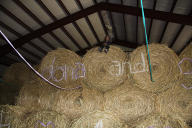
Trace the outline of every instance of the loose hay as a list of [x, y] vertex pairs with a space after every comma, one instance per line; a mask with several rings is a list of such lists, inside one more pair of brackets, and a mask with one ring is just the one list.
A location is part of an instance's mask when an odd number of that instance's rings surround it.
[[146, 117], [141, 121], [135, 122], [137, 123], [132, 124], [133, 126], [131, 127], [138, 128], [189, 128], [185, 122], [180, 118], [175, 119], [174, 117], [168, 116], [163, 116], [159, 114], [155, 113], [156, 114], [152, 114]]
[[89, 112], [99, 109], [102, 109], [103, 107], [103, 94], [102, 94], [95, 90], [84, 88], [80, 90], [66, 91], [61, 90], [57, 92], [57, 94], [55, 97], [55, 103], [53, 109], [60, 113], [64, 113], [69, 119], [74, 119], [79, 117], [83, 114]]
[[93, 111], [95, 112], [88, 113], [82, 116], [82, 117], [75, 121], [74, 122], [71, 127], [72, 128], [103, 128], [101, 127], [106, 128], [129, 128], [124, 124], [116, 117], [111, 113], [106, 111]]
[[[186, 87], [189, 88], [192, 86], [192, 43], [190, 44], [183, 50], [179, 56], [180, 60], [181, 60], [181, 64], [179, 65], [181, 69], [182, 75], [183, 73], [183, 78], [181, 80]], [[186, 73], [188, 74], [185, 74]]]
[[149, 114], [154, 110], [155, 106], [154, 107], [155, 101], [155, 95], [154, 95], [139, 88], [135, 87], [131, 85], [127, 82], [125, 82], [122, 86], [111, 91], [106, 93], [104, 96], [105, 98], [104, 109], [112, 111], [114, 114], [126, 123], [127, 123], [130, 121], [136, 120], [138, 117], [145, 116]]
[[3, 80], [8, 83], [12, 84], [16, 86], [21, 87], [25, 82], [30, 80], [31, 73], [32, 71], [28, 68], [26, 64], [22, 63], [15, 63], [13, 64], [8, 68], [3, 76]]
[[[80, 78], [76, 79], [77, 77], [75, 79], [75, 72], [79, 66], [82, 67], [81, 62], [81, 57], [76, 54], [75, 52], [62, 48], [58, 48], [57, 50], [54, 50], [48, 53], [43, 59], [40, 65], [39, 70], [42, 75], [50, 81], [58, 86], [65, 88], [71, 88], [79, 86]], [[43, 80], [40, 77], [39, 79], [42, 85], [48, 85], [48, 83]], [[78, 75], [82, 75], [81, 68], [78, 72]], [[79, 65], [76, 65], [76, 63], [79, 63]], [[73, 72], [73, 76], [72, 74]]]
[[26, 109], [22, 107], [18, 106], [17, 106], [4, 105], [0, 106], [0, 124], [2, 124], [6, 125], [6, 124], [10, 125], [11, 128], [22, 128], [22, 124], [24, 119], [25, 113], [25, 111]]
[[[85, 66], [86, 70], [86, 78], [82, 80], [86, 83], [91, 87], [97, 88], [98, 89], [104, 92], [111, 89], [116, 86], [119, 86], [126, 78], [126, 74], [127, 70], [125, 69], [123, 73], [121, 73], [121, 68], [118, 67], [120, 67], [122, 63], [127, 61], [127, 55], [119, 48], [114, 46], [110, 46], [109, 52], [107, 54], [104, 52], [102, 52], [102, 53], [98, 51], [98, 47], [92, 49], [87, 52], [83, 58], [83, 62]], [[117, 61], [120, 63], [114, 62], [112, 61]]]
[[41, 123], [42, 123], [47, 126], [45, 127], [47, 128], [69, 128], [69, 121], [66, 117], [65, 115], [57, 113], [58, 112], [50, 111], [42, 111], [40, 112], [34, 113], [29, 116], [25, 121], [26, 128], [45, 128]]
[[[178, 79], [179, 76], [181, 75], [179, 69], [177, 65], [179, 61], [179, 59], [177, 55], [175, 54], [173, 50], [164, 45], [152, 43], [152, 44], [149, 45], [149, 51], [151, 60], [152, 70], [152, 74], [153, 80], [156, 82], [152, 82], [150, 78], [150, 72], [148, 68], [148, 63], [146, 47], [145, 45], [139, 47], [131, 53], [131, 64], [134, 65], [134, 72], [137, 71], [143, 71], [144, 68], [146, 70], [143, 72], [132, 73], [131, 75], [136, 84], [134, 85], [138, 86], [138, 87], [151, 92], [161, 92], [169, 88], [170, 88], [170, 84], [166, 84], [168, 83]], [[141, 53], [143, 53], [145, 63], [141, 64], [140, 62], [142, 62], [141, 57]]]
[[156, 106], [157, 111], [165, 115], [170, 115], [174, 117], [182, 117], [185, 121], [189, 121], [192, 120], [192, 91], [184, 88], [182, 87], [180, 82], [176, 82], [178, 83], [169, 83], [171, 84], [175, 84], [174, 86], [165, 92], [164, 92], [158, 96]]
[[48, 110], [52, 109], [53, 102], [55, 101], [55, 97], [56, 89], [53, 87], [44, 85], [40, 85], [38, 82], [34, 82], [32, 83], [26, 83], [22, 88], [20, 91], [19, 95], [17, 99], [17, 103], [15, 104], [20, 105], [26, 107], [28, 110], [29, 111], [46, 110]]

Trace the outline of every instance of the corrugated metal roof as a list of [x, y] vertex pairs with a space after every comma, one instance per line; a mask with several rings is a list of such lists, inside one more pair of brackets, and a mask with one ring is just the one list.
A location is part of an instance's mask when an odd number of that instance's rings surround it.
[[[71, 21], [71, 23], [65, 25], [52, 31], [35, 38], [28, 42], [18, 49], [25, 57], [36, 63], [39, 63], [41, 59], [38, 58], [43, 56], [49, 51], [58, 47], [66, 47], [76, 52], [86, 48], [89, 48], [103, 41], [107, 31], [105, 27], [113, 27], [112, 31], [108, 29], [108, 33], [113, 33], [115, 40], [119, 40], [127, 42], [132, 42], [140, 45], [145, 43], [145, 39], [142, 18], [138, 16], [113, 12], [102, 11], [100, 12], [96, 12], [92, 14], [75, 21]], [[126, 5], [134, 7], [140, 7], [140, 0], [68, 0], [7, 0], [0, 3], [0, 28], [11, 41], [14, 41], [25, 35], [43, 27], [58, 20], [71, 15], [87, 8], [101, 2], [107, 2], [117, 4]], [[192, 26], [173, 23], [168, 22], [154, 19], [146, 18], [147, 31], [149, 36], [149, 42], [156, 42], [165, 43], [172, 47], [175, 52], [180, 52], [180, 51], [192, 37]], [[143, 4], [145, 9], [150, 9], [186, 15], [190, 16], [192, 8], [192, 0], [143, 0]], [[17, 61], [21, 60], [15, 56], [10, 53], [5, 56]], [[0, 38], [0, 46], [7, 44]], [[123, 50], [128, 49], [127, 48], [121, 46]]]

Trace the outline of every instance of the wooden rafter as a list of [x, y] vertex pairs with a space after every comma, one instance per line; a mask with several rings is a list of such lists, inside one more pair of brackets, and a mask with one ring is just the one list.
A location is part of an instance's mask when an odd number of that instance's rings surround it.
[[[36, 0], [36, 1], [40, 6], [50, 17], [50, 19], [51, 17], [53, 21], [56, 21], [57, 19], [50, 11], [43, 3], [41, 0]], [[57, 35], [55, 35], [51, 30], [50, 34], [60, 45], [67, 49], [71, 49], [67, 46], [66, 46], [64, 42], [60, 39], [59, 38]]]
[[[19, 0], [14, 0], [12, 1], [16, 3], [14, 4], [17, 4], [22, 10], [23, 8], [23, 12], [24, 11], [35, 21], [41, 26], [42, 26], [42, 27], [46, 25], [34, 14]], [[41, 52], [44, 52], [42, 53], [47, 54], [47, 51], [46, 51], [39, 47], [38, 46], [34, 46], [34, 44], [31, 44], [31, 45]], [[48, 47], [52, 48], [53, 50], [54, 48], [52, 45], [48, 45], [51, 43], [44, 41]], [[40, 38], [41, 41], [45, 40], [41, 38]], [[51, 35], [54, 36], [54, 34]]]
[[[160, 42], [162, 42], [162, 40], [166, 31], [169, 21], [168, 23], [167, 21], [164, 27], [163, 31], [161, 35], [159, 43]], [[176, 5], [177, 1], [178, 0], [174, 0], [176, 1], [173, 1], [172, 8], [171, 6], [170, 13], [173, 13], [173, 11]]]
[[[178, 38], [183, 29], [184, 29], [185, 25], [181, 25], [175, 37], [170, 45], [170, 47], [171, 49]], [[188, 16], [191, 16], [192, 14], [192, 9], [191, 11]]]
[[[27, 25], [13, 14], [1, 5], [0, 6], [0, 10], [4, 12], [4, 13], [10, 17], [23, 27], [27, 30], [32, 33], [33, 31], [33, 29]], [[39, 39], [44, 43], [45, 43], [45, 46], [46, 44], [49, 48], [54, 49], [54, 48], [49, 42], [44, 39], [45, 38], [40, 37]], [[29, 41], [25, 42], [26, 43]]]
[[[34, 65], [38, 63], [37, 62], [29, 58], [25, 58], [29, 63]], [[19, 56], [18, 55], [15, 51], [12, 51], [9, 53], [15, 56]], [[24, 61], [22, 59], [19, 60]]]
[[[98, 11], [98, 14], [102, 25], [106, 36], [108, 33], [106, 26], [104, 22], [104, 20], [101, 14], [101, 11]], [[96, 6], [97, 3], [98, 5], [97, 0], [93, 0], [93, 1]]]
[[178, 56], [188, 45], [192, 42], [192, 36], [187, 43], [181, 48], [183, 49], [181, 49], [177, 52]]
[[[7, 25], [5, 24], [1, 21], [0, 22], [0, 26], [1, 26], [8, 31], [12, 33], [19, 38], [20, 37], [22, 37], [22, 35]], [[41, 57], [34, 53], [23, 47], [20, 47], [21, 50], [29, 54], [37, 59], [41, 60]]]
[[[87, 43], [88, 47], [91, 46], [91, 45], [84, 33], [82, 31], [78, 24], [76, 22], [72, 22], [73, 25], [82, 37], [85, 41]], [[69, 16], [70, 15], [72, 15], [70, 13], [64, 4], [61, 0], [56, 0], [58, 4], [61, 8], [63, 11], [64, 12]]]
[[[89, 16], [85, 16], [86, 23], [87, 23], [93, 34], [98, 43], [100, 42], [99, 38], [91, 22], [88, 17]], [[80, 1], [79, 0], [75, 0], [76, 4], [77, 2], [78, 8], [79, 6], [81, 11], [82, 10], [84, 9]]]
[[[69, 16], [56, 21], [55, 22], [45, 26], [26, 35], [18, 39], [13, 42], [14, 46], [17, 48], [28, 42], [33, 39], [36, 38], [40, 37], [40, 36], [53, 30], [61, 27], [67, 24], [72, 22], [89, 15], [102, 10], [112, 11], [122, 13], [141, 16], [142, 15], [141, 12], [140, 8], [122, 5], [117, 4], [105, 3], [101, 3], [94, 5], [83, 10], [79, 12], [73, 14]], [[183, 15], [170, 13], [166, 12], [158, 11], [154, 11], [150, 9], [145, 9], [145, 15], [146, 17], [155, 19], [164, 20], [169, 22], [180, 23], [178, 24], [192, 25], [192, 17], [190, 16]], [[9, 46], [10, 45], [5, 45], [0, 48], [0, 56], [1, 56], [7, 53], [12, 50]]]

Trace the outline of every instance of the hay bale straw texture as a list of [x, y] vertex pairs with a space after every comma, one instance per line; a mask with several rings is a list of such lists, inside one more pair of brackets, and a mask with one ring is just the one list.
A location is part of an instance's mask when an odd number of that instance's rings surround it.
[[190, 89], [186, 89], [182, 87], [180, 82], [176, 82], [178, 83], [171, 83], [169, 84], [174, 84], [174, 86], [165, 92], [162, 93], [158, 96], [156, 106], [157, 107], [156, 110], [161, 113], [165, 115], [170, 115], [176, 117], [182, 117], [185, 121], [189, 121], [192, 120], [192, 91]]
[[[75, 72], [72, 76], [72, 73], [77, 67], [76, 63], [81, 63], [81, 57], [76, 54], [75, 52], [62, 48], [59, 48], [50, 52], [43, 58], [41, 63], [39, 67], [39, 70], [42, 75], [50, 81], [58, 86], [65, 88], [70, 88], [79, 86], [80, 81], [80, 77], [79, 79], [75, 79]], [[40, 78], [39, 79], [41, 83], [41, 84], [50, 86], [49, 84]], [[80, 73], [80, 72], [81, 71], [77, 72]]]
[[[134, 71], [131, 75], [136, 84], [135, 85], [145, 90], [156, 93], [161, 92], [169, 88], [170, 88], [170, 84], [166, 84], [172, 81], [177, 80], [181, 74], [177, 65], [179, 61], [179, 60], [178, 56], [174, 53], [174, 51], [169, 48], [165, 45], [153, 43], [149, 45], [149, 51], [151, 60], [152, 74], [153, 80], [156, 82], [152, 82], [150, 78], [150, 75], [147, 52], [146, 47], [145, 45], [141, 46], [134, 50], [131, 54], [131, 61], [132, 67], [134, 64], [134, 68], [131, 69]], [[142, 60], [142, 53], [144, 57], [144, 63]]]
[[0, 106], [0, 119], [3, 119], [1, 120], [0, 121], [1, 121], [0, 124], [10, 124], [10, 127], [13, 128], [23, 128], [21, 127], [22, 125], [23, 120], [24, 122], [25, 116], [26, 112], [25, 114], [26, 109], [24, 107], [18, 106], [7, 105], [4, 105]]
[[126, 123], [127, 123], [130, 121], [136, 120], [138, 118], [142, 116], [145, 116], [149, 114], [154, 110], [155, 106], [155, 101], [156, 96], [137, 87], [132, 86], [129, 82], [125, 82], [123, 85], [111, 91], [105, 93], [104, 97], [105, 99], [104, 106], [104, 110], [107, 110], [111, 111], [118, 117]]
[[64, 113], [69, 119], [72, 119], [79, 118], [82, 114], [96, 110], [104, 108], [103, 107], [103, 94], [102, 94], [96, 90], [84, 88], [80, 90], [67, 91], [59, 90], [57, 93], [55, 97], [55, 103], [53, 109], [60, 113]]
[[[192, 85], [192, 41], [181, 53], [179, 56], [179, 57], [182, 62], [180, 65], [183, 75], [182, 80], [184, 85], [189, 88], [192, 86], [191, 83]], [[185, 73], [190, 73], [188, 74], [183, 74]], [[183, 60], [186, 59], [188, 60]]]
[[155, 113], [151, 114], [145, 117], [146, 118], [139, 121], [135, 122], [137, 123], [132, 124], [132, 127], [137, 128], [189, 128], [189, 126], [184, 122], [182, 118], [177, 118], [177, 119], [173, 117], [169, 116], [162, 116], [162, 115], [158, 113]]
[[[24, 123], [25, 124], [25, 128], [44, 128], [46, 127], [41, 124], [42, 122], [45, 125], [47, 125], [46, 128], [69, 128], [69, 121], [66, 117], [65, 115], [57, 113], [58, 112], [50, 111], [41, 111], [39, 112], [38, 112], [30, 114], [31, 115], [27, 117]], [[50, 124], [51, 123], [53, 124]]]
[[54, 94], [56, 93], [57, 89], [51, 86], [42, 85], [37, 82], [34, 82], [30, 83], [25, 83], [25, 84], [20, 91], [17, 100], [16, 104], [22, 106], [26, 107], [28, 110], [29, 111], [46, 110], [51, 110], [52, 108], [53, 103], [55, 100], [55, 96]]
[[32, 71], [28, 68], [26, 64], [22, 63], [15, 63], [13, 64], [8, 68], [3, 76], [3, 80], [8, 83], [15, 85], [19, 87], [21, 87], [25, 82], [30, 80], [31, 74]]
[[122, 63], [127, 61], [127, 55], [119, 48], [115, 46], [110, 46], [110, 48], [107, 54], [104, 52], [100, 52], [98, 51], [98, 47], [96, 47], [88, 51], [83, 58], [83, 62], [85, 66], [86, 70], [86, 77], [87, 78], [83, 79], [85, 83], [91, 87], [93, 87], [99, 89], [99, 90], [104, 92], [111, 89], [116, 86], [119, 86], [126, 78], [126, 70], [122, 73], [121, 74], [121, 69], [120, 67]]
[[93, 111], [95, 112], [91, 112], [84, 115], [80, 118], [73, 122], [72, 126], [70, 127], [73, 128], [129, 128], [124, 124], [116, 117], [110, 112], [106, 111]]

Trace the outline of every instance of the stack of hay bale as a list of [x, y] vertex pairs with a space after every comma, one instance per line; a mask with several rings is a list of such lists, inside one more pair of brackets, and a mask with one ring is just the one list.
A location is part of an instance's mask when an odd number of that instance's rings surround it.
[[30, 80], [31, 80], [31, 71], [26, 64], [22, 63], [16, 63], [14, 64], [13, 64], [8, 68], [3, 76], [3, 81], [8, 82], [6, 83], [10, 83], [21, 87], [24, 83]]
[[[192, 42], [190, 42], [190, 44], [183, 50], [179, 56], [180, 60], [180, 67], [181, 67], [180, 69], [182, 73], [182, 80], [179, 81], [183, 82], [180, 84], [185, 88], [190, 91], [192, 88]], [[192, 120], [189, 122], [192, 127]]]
[[191, 86], [192, 80], [192, 74], [191, 76], [192, 72], [192, 41], [181, 53], [179, 56], [180, 60], [180, 69], [182, 73], [183, 77], [182, 81], [183, 85], [185, 85], [186, 88], [190, 88], [192, 85]]
[[[36, 127], [41, 128], [50, 126], [60, 128], [146, 128], [150, 127], [159, 128], [190, 128], [187, 124], [192, 118], [192, 94], [191, 90], [182, 87], [180, 83], [187, 81], [178, 68], [179, 58], [171, 49], [164, 45], [152, 43], [149, 47], [150, 52], [153, 82], [151, 81], [146, 48], [145, 46], [138, 47], [128, 56], [119, 48], [115, 46], [111, 46], [108, 53], [98, 51], [98, 47], [92, 49], [87, 52], [83, 58], [82, 58], [72, 51], [65, 49], [59, 49], [49, 52], [43, 59], [41, 63], [38, 67], [38, 71], [47, 79], [54, 84], [64, 89], [59, 89], [53, 86], [36, 76], [30, 78], [36, 79], [25, 83], [21, 89], [15, 106], [1, 106], [0, 108], [5, 116], [4, 124], [9, 123], [16, 128], [28, 128]], [[8, 117], [5, 113], [11, 113]], [[192, 58], [192, 56], [188, 56], [187, 57]]]
[[23, 63], [17, 63], [13, 64], [9, 67], [8, 68], [3, 76], [2, 80], [0, 82], [0, 104], [12, 104], [12, 106], [15, 102], [15, 99], [17, 95], [18, 97], [18, 93], [22, 87], [26, 82], [31, 81], [31, 77], [33, 74], [31, 70]]
[[[179, 57], [170, 49], [167, 46], [153, 43], [149, 45], [149, 49], [151, 60], [152, 77], [154, 82], [150, 78], [150, 72], [135, 73], [131, 74], [134, 85], [148, 92], [155, 94], [155, 108], [153, 112], [149, 115], [130, 125], [137, 127], [147, 127], [151, 126], [159, 128], [166, 127], [174, 127], [181, 128], [188, 127], [187, 122], [191, 120], [192, 112], [191, 114], [192, 108], [192, 102], [191, 98], [192, 94], [191, 90], [187, 90], [180, 85], [182, 77], [183, 77], [178, 67]], [[138, 62], [139, 54], [143, 51], [146, 65], [148, 65], [147, 54], [145, 46], [141, 46], [131, 53], [131, 59], [130, 59], [133, 64]], [[140, 71], [142, 70], [140, 69], [145, 67], [139, 65], [134, 68]]]

